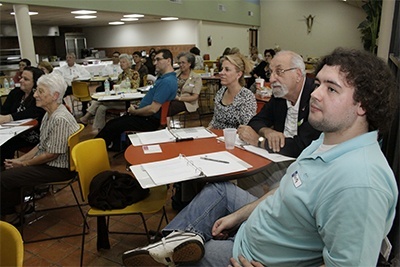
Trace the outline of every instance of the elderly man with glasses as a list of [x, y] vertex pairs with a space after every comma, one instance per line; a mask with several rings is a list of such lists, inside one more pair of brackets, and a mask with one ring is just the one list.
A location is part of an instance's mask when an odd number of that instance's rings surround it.
[[[251, 119], [247, 126], [241, 125], [238, 129], [239, 137], [244, 141], [250, 144], [267, 149], [270, 152], [276, 153], [295, 158], [314, 140], [318, 138], [320, 132], [314, 129], [308, 122], [310, 96], [314, 88], [314, 80], [306, 77], [304, 61], [301, 56], [291, 51], [281, 51], [272, 59], [269, 66], [271, 75], [270, 80], [273, 91], [273, 95], [271, 99], [256, 116]], [[285, 161], [270, 164], [266, 170], [251, 177], [238, 180], [238, 185], [256, 196], [262, 196], [265, 192], [276, 186], [286, 169], [292, 161]]]

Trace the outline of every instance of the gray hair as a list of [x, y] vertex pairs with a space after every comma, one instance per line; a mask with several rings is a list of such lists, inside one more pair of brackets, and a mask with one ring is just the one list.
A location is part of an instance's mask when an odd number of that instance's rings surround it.
[[59, 94], [57, 101], [58, 104], [61, 104], [66, 90], [67, 88], [67, 84], [64, 79], [61, 75], [55, 72], [51, 72], [53, 73], [43, 75], [39, 78], [37, 82], [38, 86], [43, 86], [49, 89], [51, 95], [54, 95], [57, 91]]
[[189, 64], [190, 62], [190, 67], [192, 70], [195, 66], [195, 58], [194, 54], [193, 54], [189, 52], [182, 52], [178, 54], [177, 58], [178, 60], [182, 57], [185, 57], [187, 60]]
[[293, 68], [294, 67], [300, 69], [303, 76], [304, 77], [306, 76], [305, 65], [303, 58], [298, 54], [292, 51], [284, 50], [283, 50], [274, 55], [276, 56], [280, 54], [289, 54], [291, 58], [291, 63]]
[[126, 59], [130, 64], [131, 66], [132, 64], [132, 60], [131, 56], [127, 55], [129, 54], [123, 53], [125, 54], [121, 54], [119, 57], [120, 61], [122, 59]]
[[66, 56], [72, 56], [73, 58], [77, 58], [76, 57], [75, 53], [71, 52], [70, 52], [66, 54], [68, 55]]

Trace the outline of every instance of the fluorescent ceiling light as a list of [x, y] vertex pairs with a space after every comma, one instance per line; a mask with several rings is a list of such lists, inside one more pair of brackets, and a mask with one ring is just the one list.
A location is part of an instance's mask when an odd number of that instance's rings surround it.
[[71, 11], [72, 14], [85, 15], [92, 14], [96, 14], [97, 12], [98, 11], [84, 10], [77, 10], [75, 11]]
[[97, 16], [91, 15], [83, 15], [81, 16], [75, 16], [76, 19], [93, 19], [97, 18]]
[[126, 24], [124, 22], [120, 21], [113, 21], [115, 22], [111, 22], [107, 23], [110, 25], [121, 25]]
[[[37, 15], [40, 13], [37, 12], [29, 11], [29, 15], [31, 16], [33, 15]], [[15, 15], [15, 12], [12, 12], [9, 14], [14, 15]]]
[[140, 19], [136, 18], [121, 18], [121, 21], [137, 21]]
[[165, 18], [161, 18], [161, 20], [169, 21], [174, 20], [178, 20], [178, 18], [176, 17], [163, 17]]
[[140, 14], [130, 14], [126, 15], [123, 15], [123, 17], [128, 18], [137, 18], [144, 17], [144, 15]]

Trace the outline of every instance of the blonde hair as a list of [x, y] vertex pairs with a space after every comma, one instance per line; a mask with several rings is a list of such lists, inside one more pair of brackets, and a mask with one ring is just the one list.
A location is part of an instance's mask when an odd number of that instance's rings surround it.
[[244, 76], [252, 71], [252, 65], [247, 57], [246, 57], [240, 53], [236, 53], [236, 54], [227, 55], [222, 59], [222, 63], [225, 59], [226, 60], [235, 66], [235, 67], [238, 72], [241, 70], [242, 74], [239, 79], [239, 83], [241, 86], [245, 86], [246, 84]]
[[49, 62], [45, 61], [42, 61], [38, 63], [38, 68], [41, 67], [45, 68], [48, 72], [49, 73], [51, 73], [53, 71], [53, 67]]

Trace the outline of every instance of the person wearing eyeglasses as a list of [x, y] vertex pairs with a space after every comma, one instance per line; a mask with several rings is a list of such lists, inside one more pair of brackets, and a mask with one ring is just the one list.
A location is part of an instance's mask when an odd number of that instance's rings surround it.
[[[306, 77], [304, 61], [301, 56], [291, 51], [280, 51], [271, 61], [269, 67], [271, 74], [270, 79], [273, 95], [270, 101], [265, 104], [263, 108], [257, 115], [252, 118], [248, 124], [239, 126], [238, 130], [238, 134], [241, 139], [249, 144], [263, 148], [272, 153], [276, 153], [295, 158], [314, 140], [318, 138], [320, 132], [312, 127], [308, 121], [310, 96], [314, 89], [314, 80]], [[272, 163], [262, 172], [250, 177], [238, 180], [238, 185], [247, 190], [256, 196], [261, 196], [267, 191], [276, 186], [286, 169], [292, 160], [276, 163]]]
[[160, 125], [161, 106], [167, 101], [175, 99], [178, 86], [176, 76], [172, 66], [173, 62], [173, 57], [171, 51], [167, 49], [162, 49], [156, 52], [155, 61], [156, 72], [160, 74], [154, 85], [140, 102], [139, 106], [131, 105], [128, 109], [126, 115], [108, 121], [103, 129], [98, 134], [95, 138], [103, 138], [110, 149], [119, 151], [120, 137], [124, 131], [155, 131]]
[[45, 113], [45, 110], [36, 106], [36, 101], [34, 97], [34, 92], [37, 87], [37, 80], [45, 73], [37, 67], [28, 66], [23, 69], [22, 78], [17, 82], [21, 85], [11, 91], [4, 103], [0, 109], [0, 125], [14, 121], [33, 118], [38, 120], [38, 126], [17, 136], [14, 137], [0, 146], [1, 162], [2, 167], [5, 159], [9, 159], [14, 157], [15, 151], [23, 147], [35, 146], [39, 142], [40, 124]]
[[19, 61], [19, 69], [16, 73], [13, 78], [15, 84], [19, 83], [20, 79], [22, 78], [21, 76], [23, 71], [25, 67], [30, 66], [31, 66], [31, 61], [28, 59], [24, 58]]
[[[116, 51], [112, 54], [112, 64], [108, 64], [104, 69], [103, 74], [104, 75], [112, 77], [117, 77], [120, 73], [124, 72], [123, 71], [120, 65], [120, 52]], [[104, 90], [104, 87], [103, 88]]]

